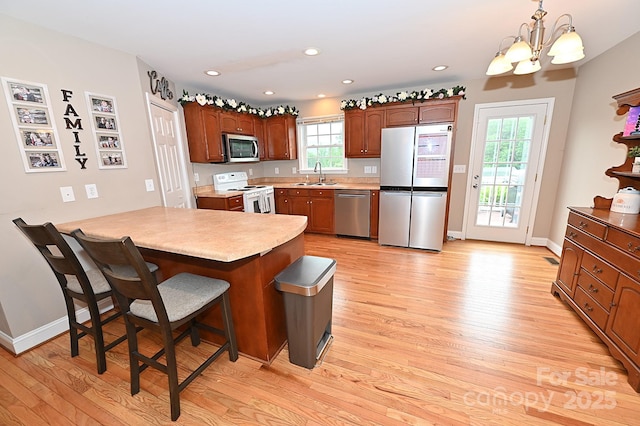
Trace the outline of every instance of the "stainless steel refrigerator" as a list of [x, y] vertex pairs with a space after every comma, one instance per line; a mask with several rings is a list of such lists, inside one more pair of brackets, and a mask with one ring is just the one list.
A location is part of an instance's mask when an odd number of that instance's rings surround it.
[[382, 129], [382, 138], [380, 190], [379, 244], [441, 251], [443, 246], [445, 218], [449, 185], [449, 174], [452, 138], [452, 126], [444, 124]]

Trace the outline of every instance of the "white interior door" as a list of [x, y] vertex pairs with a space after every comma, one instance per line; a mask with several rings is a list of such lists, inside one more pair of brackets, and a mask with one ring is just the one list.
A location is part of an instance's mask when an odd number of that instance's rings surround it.
[[191, 195], [186, 170], [184, 151], [179, 135], [177, 116], [178, 111], [176, 107], [147, 94], [157, 166], [159, 176], [163, 205], [167, 207], [192, 207]]
[[473, 133], [465, 217], [465, 238], [526, 244], [530, 244], [537, 201], [544, 157], [551, 119], [553, 99], [543, 99], [513, 103], [485, 104], [477, 105], [475, 113], [475, 125]]

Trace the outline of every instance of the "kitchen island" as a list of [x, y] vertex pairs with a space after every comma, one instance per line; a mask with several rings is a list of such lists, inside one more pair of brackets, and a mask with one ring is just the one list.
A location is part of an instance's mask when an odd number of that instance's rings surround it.
[[[60, 232], [67, 233], [79, 228], [89, 236], [104, 238], [118, 238], [130, 236], [146, 260], [158, 264], [163, 280], [182, 272], [189, 272], [225, 280], [231, 284], [230, 293], [232, 313], [239, 350], [242, 354], [269, 364], [286, 343], [286, 330], [283, 297], [274, 287], [273, 277], [304, 254], [303, 232], [308, 221], [304, 216], [245, 214], [215, 210], [187, 209], [154, 207], [144, 209], [65, 223], [56, 225]], [[217, 325], [221, 323], [219, 311], [215, 309], [208, 313], [206, 321], [210, 321]], [[216, 335], [203, 334], [204, 338], [216, 341]]]

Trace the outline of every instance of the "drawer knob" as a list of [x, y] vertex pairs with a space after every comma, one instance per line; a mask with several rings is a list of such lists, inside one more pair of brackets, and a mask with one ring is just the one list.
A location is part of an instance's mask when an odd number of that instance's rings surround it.
[[591, 283], [589, 286], [589, 292], [594, 293], [598, 293], [598, 288], [594, 287]]
[[604, 271], [600, 268], [598, 268], [597, 264], [594, 264], [592, 271], [594, 273], [598, 274], [603, 272]]
[[586, 304], [585, 302], [584, 307], [585, 310], [590, 312], [593, 311], [593, 307], [591, 307], [587, 302]]

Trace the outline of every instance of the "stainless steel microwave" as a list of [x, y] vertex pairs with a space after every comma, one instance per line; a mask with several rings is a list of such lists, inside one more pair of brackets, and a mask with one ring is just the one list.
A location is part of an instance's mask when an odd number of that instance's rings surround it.
[[230, 163], [237, 162], [255, 162], [259, 161], [259, 147], [257, 138], [253, 136], [238, 135], [228, 134], [224, 134], [223, 137], [226, 157], [226, 161]]

